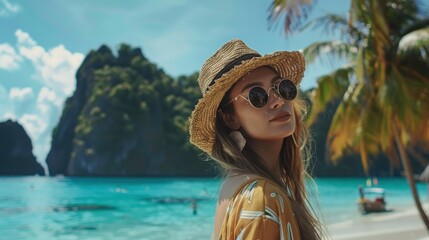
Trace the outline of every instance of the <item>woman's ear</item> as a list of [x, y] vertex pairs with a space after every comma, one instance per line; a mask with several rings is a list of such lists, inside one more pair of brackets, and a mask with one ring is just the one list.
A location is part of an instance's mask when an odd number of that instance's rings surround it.
[[240, 126], [235, 118], [232, 113], [225, 112], [221, 110], [219, 110], [220, 116], [221, 116], [223, 121], [226, 126], [232, 130], [236, 130], [240, 128]]

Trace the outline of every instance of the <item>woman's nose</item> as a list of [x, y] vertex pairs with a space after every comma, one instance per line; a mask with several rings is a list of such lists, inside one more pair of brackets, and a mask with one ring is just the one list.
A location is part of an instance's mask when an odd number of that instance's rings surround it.
[[271, 109], [278, 108], [276, 107], [283, 106], [285, 102], [278, 94], [274, 88], [270, 88], [269, 97], [269, 105]]

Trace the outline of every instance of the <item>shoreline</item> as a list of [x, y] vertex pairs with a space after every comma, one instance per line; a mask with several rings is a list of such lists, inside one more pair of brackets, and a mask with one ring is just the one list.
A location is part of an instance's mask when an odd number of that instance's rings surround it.
[[[361, 239], [370, 240], [388, 239], [393, 240], [401, 240], [405, 239], [410, 240], [429, 240], [429, 234], [414, 205], [404, 209], [398, 208], [391, 212], [379, 213], [374, 213], [366, 215], [359, 216], [361, 217], [327, 225], [328, 236], [334, 240], [357, 240]], [[427, 214], [429, 211], [429, 204], [424, 202], [423, 207]]]

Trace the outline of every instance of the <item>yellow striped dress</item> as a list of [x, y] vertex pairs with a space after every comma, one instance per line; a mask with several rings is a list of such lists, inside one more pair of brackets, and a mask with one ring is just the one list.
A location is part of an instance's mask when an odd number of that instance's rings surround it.
[[269, 180], [265, 179], [253, 179], [246, 182], [239, 187], [231, 199], [224, 218], [220, 232], [219, 239], [226, 239], [230, 240], [234, 239], [254, 239], [269, 240], [273, 239], [288, 240], [300, 240], [300, 235], [299, 230], [286, 192]]

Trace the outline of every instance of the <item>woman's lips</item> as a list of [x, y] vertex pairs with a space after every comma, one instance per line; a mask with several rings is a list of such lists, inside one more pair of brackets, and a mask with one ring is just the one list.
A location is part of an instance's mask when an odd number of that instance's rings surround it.
[[281, 113], [280, 113], [275, 116], [271, 119], [268, 121], [273, 122], [280, 122], [289, 120], [291, 118], [291, 114], [288, 112], [283, 112]]

